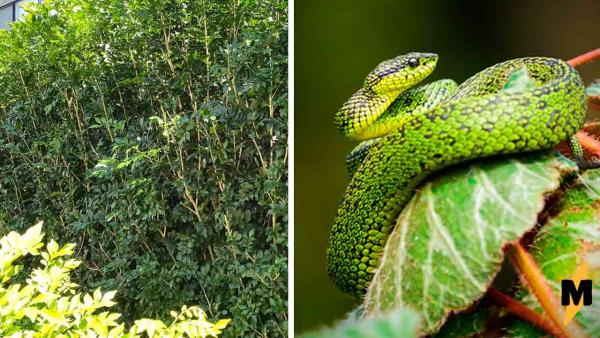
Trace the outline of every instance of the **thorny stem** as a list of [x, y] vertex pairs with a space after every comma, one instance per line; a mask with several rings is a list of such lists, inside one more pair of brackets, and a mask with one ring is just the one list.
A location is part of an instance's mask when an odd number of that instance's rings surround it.
[[[577, 132], [575, 136], [582, 148], [584, 152], [584, 157], [592, 161], [596, 161], [600, 156], [600, 141], [594, 135], [594, 133], [590, 133], [585, 127]], [[572, 151], [567, 144], [567, 142], [564, 142], [556, 146], [556, 150], [564, 154], [570, 153], [573, 157]]]
[[582, 130], [577, 133], [576, 136], [579, 142], [584, 149], [591, 154], [598, 155], [600, 155], [600, 141], [599, 141], [595, 138], [585, 131]]
[[521, 303], [515, 300], [493, 287], [488, 290], [488, 296], [499, 305], [503, 307], [506, 311], [523, 319], [548, 332], [557, 337], [562, 337], [562, 332], [558, 329], [556, 327], [552, 321]]
[[583, 337], [587, 337], [579, 326], [576, 321], [571, 321], [568, 325], [563, 326], [564, 311], [557, 298], [546, 281], [541, 271], [531, 256], [523, 247], [519, 242], [515, 242], [509, 247], [508, 252], [513, 264], [520, 273], [521, 278], [530, 289], [535, 296], [542, 307], [560, 333], [560, 337], [576, 338]]

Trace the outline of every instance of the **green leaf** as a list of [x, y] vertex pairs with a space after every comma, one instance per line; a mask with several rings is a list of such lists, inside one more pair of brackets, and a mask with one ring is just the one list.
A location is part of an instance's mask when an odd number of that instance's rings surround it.
[[331, 337], [342, 338], [377, 338], [400, 337], [404, 337], [408, 338], [417, 336], [417, 332], [419, 325], [419, 317], [417, 313], [411, 310], [405, 309], [397, 309], [380, 317], [357, 321], [346, 321], [331, 329], [325, 329], [315, 332], [302, 335], [301, 338], [327, 338]]
[[504, 257], [503, 248], [507, 243], [517, 240], [536, 225], [538, 215], [545, 206], [544, 197], [558, 188], [563, 177], [577, 168], [569, 161], [552, 153], [537, 153], [482, 161], [443, 172], [421, 187], [397, 219], [397, 224], [386, 245], [380, 266], [375, 275], [364, 302], [365, 310], [364, 317], [374, 317], [396, 307], [408, 306], [420, 312], [423, 317], [423, 332], [428, 334], [437, 331], [449, 314], [465, 309], [482, 297], [500, 268]]
[[586, 94], [589, 96], [600, 96], [600, 80], [595, 80], [591, 85], [586, 88]]
[[[168, 326], [160, 320], [144, 319], [137, 320], [130, 330], [132, 334], [122, 335], [125, 326], [116, 322], [122, 314], [107, 312], [95, 313], [98, 308], [116, 305], [112, 300], [117, 291], [109, 291], [103, 294], [98, 287], [92, 294], [85, 294], [81, 303], [81, 294], [76, 292], [77, 285], [69, 282], [69, 271], [64, 265], [68, 264], [73, 265], [73, 260], [54, 259], [50, 264], [44, 264], [42, 268], [37, 268], [32, 271], [23, 288], [20, 284], [9, 284], [0, 286], [0, 318], [0, 337], [13, 336], [13, 332], [28, 336], [50, 337], [59, 336], [79, 336], [84, 332], [93, 336], [92, 331], [102, 337], [137, 337], [136, 333], [146, 332], [148, 337], [158, 336], [166, 338], [181, 337], [184, 332], [190, 337], [217, 337], [231, 320], [223, 319], [214, 324], [207, 321], [205, 312], [198, 306], [182, 306], [182, 312], [186, 313], [186, 318], [179, 318]], [[22, 237], [41, 238], [41, 222], [22, 235], [12, 232], [0, 239], [0, 262], [5, 262], [8, 269], [12, 268], [14, 244], [23, 245]], [[67, 249], [66, 256], [73, 254], [72, 249], [73, 245], [67, 245], [58, 251], [59, 244], [53, 241], [45, 247], [55, 253]], [[49, 256], [49, 252], [43, 252], [42, 255]]]
[[[592, 280], [593, 290], [593, 300], [600, 300], [600, 233], [599, 229], [600, 223], [600, 170], [590, 170], [581, 175], [578, 183], [571, 188], [560, 198], [555, 215], [549, 219], [536, 237], [531, 247], [531, 253], [556, 295], [560, 295], [560, 285], [562, 279], [570, 279], [578, 266], [585, 260], [589, 263], [589, 275]], [[575, 318], [586, 332], [592, 337], [600, 337], [600, 302], [595, 301], [589, 306], [584, 306]], [[520, 297], [524, 303], [537, 311], [541, 311], [539, 304], [533, 295], [529, 294], [528, 288], [521, 288]], [[526, 336], [522, 333], [532, 330], [524, 322], [510, 326], [510, 330], [516, 336]]]
[[49, 114], [55, 106], [57, 102], [58, 101], [53, 101], [53, 102], [49, 104], [44, 107], [44, 110], [46, 114]]
[[529, 76], [526, 68], [520, 68], [515, 70], [510, 74], [506, 83], [504, 87], [503, 86], [503, 91], [511, 92], [514, 91], [521, 91], [525, 89], [530, 88], [535, 86], [535, 82]]
[[433, 337], [438, 338], [453, 338], [481, 336], [485, 333], [486, 327], [486, 322], [492, 311], [490, 311], [491, 307], [478, 307], [475, 312], [463, 313], [450, 317], [439, 332]]
[[27, 230], [21, 237], [26, 249], [30, 254], [34, 255], [38, 255], [38, 249], [42, 246], [41, 242], [44, 236], [45, 235], [41, 232], [42, 230], [43, 222], [39, 222]]
[[543, 338], [550, 337], [546, 332], [531, 325], [527, 322], [518, 320], [512, 323], [506, 330], [507, 332], [506, 337], [517, 338], [536, 338], [538, 337]]
[[38, 313], [42, 316], [50, 323], [58, 325], [62, 324], [66, 319], [63, 314], [55, 310], [51, 309], [40, 309]]

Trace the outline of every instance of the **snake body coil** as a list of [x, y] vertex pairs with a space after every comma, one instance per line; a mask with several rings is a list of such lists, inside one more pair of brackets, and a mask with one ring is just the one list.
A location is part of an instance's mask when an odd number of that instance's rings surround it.
[[[335, 120], [344, 135], [357, 140], [379, 139], [368, 141], [351, 154], [348, 164], [352, 175], [332, 228], [327, 255], [327, 269], [335, 284], [344, 291], [361, 298], [368, 286], [378, 265], [383, 248], [399, 214], [413, 194], [415, 188], [431, 173], [451, 165], [474, 159], [498, 155], [549, 149], [573, 135], [583, 124], [587, 109], [582, 80], [577, 72], [563, 60], [541, 57], [520, 58], [500, 63], [478, 73], [456, 88], [452, 81], [444, 80], [413, 89], [407, 90], [429, 75], [435, 67], [438, 55], [427, 53], [410, 53], [382, 63], [367, 76], [364, 87], [354, 94], [338, 112]], [[502, 90], [510, 74], [520, 68], [525, 68], [536, 86], [518, 90]]]

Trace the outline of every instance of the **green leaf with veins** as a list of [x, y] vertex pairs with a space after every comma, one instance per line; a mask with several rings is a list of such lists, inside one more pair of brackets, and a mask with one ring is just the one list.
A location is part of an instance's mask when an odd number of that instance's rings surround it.
[[[590, 170], [580, 176], [579, 183], [568, 190], [565, 195], [561, 197], [555, 216], [551, 217], [536, 237], [531, 247], [530, 251], [556, 295], [560, 295], [560, 285], [562, 279], [570, 279], [578, 265], [582, 263], [585, 258], [589, 264], [589, 275], [592, 280], [594, 301], [600, 299], [600, 170]], [[600, 302], [595, 301], [591, 306], [584, 306], [576, 317], [585, 332], [592, 337], [600, 337]], [[519, 293], [520, 300], [535, 310], [541, 312], [539, 304], [535, 298], [525, 287]], [[509, 331], [516, 336], [525, 336], [524, 330], [530, 330], [527, 323], [516, 323], [509, 327]]]
[[417, 313], [408, 309], [398, 308], [380, 317], [357, 321], [353, 320], [348, 320], [330, 329], [325, 329], [310, 333], [301, 336], [301, 338], [327, 338], [331, 337], [342, 338], [377, 338], [400, 337], [407, 338], [416, 337], [420, 319]]
[[467, 313], [458, 314], [450, 317], [439, 332], [435, 334], [434, 338], [450, 338], [471, 337], [484, 334], [486, 330], [486, 322], [489, 316], [493, 313], [490, 307], [486, 307], [484, 308], [479, 308], [475, 311]]
[[450, 313], [466, 309], [483, 296], [500, 268], [504, 257], [503, 249], [506, 244], [519, 239], [536, 225], [539, 213], [544, 209], [546, 196], [558, 189], [563, 178], [577, 168], [559, 155], [545, 152], [485, 160], [444, 171], [422, 186], [399, 216], [396, 225], [387, 242], [379, 269], [375, 275], [364, 302], [365, 310], [363, 316], [368, 319], [397, 307], [410, 307], [420, 312], [423, 318], [422, 333], [429, 334], [438, 330]]

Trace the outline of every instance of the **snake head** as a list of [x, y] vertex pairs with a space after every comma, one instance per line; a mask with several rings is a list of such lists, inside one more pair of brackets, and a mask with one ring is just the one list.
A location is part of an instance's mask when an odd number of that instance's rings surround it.
[[412, 86], [421, 81], [433, 72], [437, 63], [438, 58], [437, 54], [429, 53], [411, 52], [382, 62], [372, 71], [368, 74], [365, 80], [364, 88], [373, 92], [379, 95], [389, 95], [396, 96], [402, 91]]
[[432, 73], [436, 65], [438, 56], [432, 53], [421, 53], [413, 52], [384, 61], [368, 74], [363, 87], [350, 97], [336, 113], [335, 122], [344, 136], [357, 140], [363, 140], [380, 136], [383, 132], [387, 132], [389, 128], [384, 126], [384, 128], [371, 127], [397, 97], [400, 93], [413, 86]]

